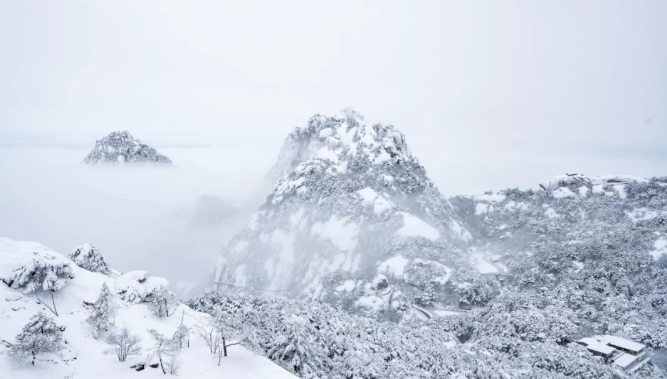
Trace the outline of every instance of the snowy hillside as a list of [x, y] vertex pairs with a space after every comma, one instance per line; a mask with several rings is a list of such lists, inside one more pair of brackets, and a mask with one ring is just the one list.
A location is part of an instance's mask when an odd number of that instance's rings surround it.
[[225, 246], [212, 277], [215, 288], [245, 290], [249, 288], [281, 293], [297, 297], [323, 300], [356, 312], [399, 319], [414, 301], [433, 302], [430, 294], [435, 287], [446, 288], [453, 296], [439, 298], [434, 301], [456, 304], [460, 295], [478, 274], [464, 253], [472, 236], [460, 224], [450, 204], [439, 192], [408, 148], [404, 135], [391, 125], [371, 124], [355, 111], [347, 110], [332, 117], [314, 115], [305, 127], [295, 129], [286, 140], [276, 165], [269, 174], [269, 178], [280, 178], [274, 189], [247, 226]]
[[87, 164], [110, 163], [153, 163], [170, 165], [172, 163], [169, 158], [159, 153], [154, 148], [142, 143], [131, 135], [128, 131], [116, 131], [101, 139], [96, 141], [95, 148], [84, 158], [83, 163]]
[[496, 335], [515, 336], [528, 341], [556, 338], [566, 342], [596, 334], [612, 334], [645, 344], [655, 351], [654, 363], [667, 371], [667, 248], [667, 178], [646, 179], [626, 176], [589, 176], [569, 174], [544, 182], [537, 191], [512, 189], [475, 196], [460, 196], [450, 200], [475, 238], [471, 246], [472, 255], [488, 263], [488, 271], [508, 274], [505, 287], [488, 305], [470, 314], [469, 321], [476, 326], [472, 338], [482, 340]]
[[[158, 363], [158, 355], [149, 356], [149, 350], [156, 345], [147, 329], [153, 329], [168, 341], [182, 323], [190, 329], [189, 346], [184, 345], [176, 356], [181, 363], [178, 375], [187, 378], [218, 378], [224, 376], [236, 378], [294, 378], [291, 374], [264, 358], [258, 356], [240, 346], [230, 346], [228, 357], [222, 357], [220, 367], [217, 358], [194, 332], [196, 325], [203, 323], [209, 326], [210, 316], [194, 311], [182, 304], [175, 303], [169, 317], [157, 318], [147, 303], [156, 289], [169, 284], [164, 279], [153, 277], [142, 271], [135, 271], [119, 276], [115, 274], [108, 275], [83, 269], [67, 258], [37, 243], [16, 241], [2, 238], [0, 242], [0, 312], [0, 379], [43, 378], [112, 378], [165, 377], [160, 367], [152, 368], [146, 365], [143, 371], [138, 372], [130, 366], [141, 363]], [[120, 362], [115, 353], [103, 354], [112, 347], [104, 341], [114, 330], [102, 331], [98, 338], [93, 338], [94, 328], [86, 319], [91, 315], [94, 305], [105, 282], [112, 294], [112, 303], [118, 308], [114, 323], [117, 329], [128, 327], [131, 334], [140, 338], [138, 355], [130, 355], [125, 362]], [[22, 333], [22, 329], [38, 312], [53, 320], [58, 329], [51, 329], [51, 335], [62, 335], [53, 342], [58, 351], [38, 353], [33, 367], [31, 353], [14, 360], [20, 338], [15, 338], [20, 334], [23, 341], [36, 336], [44, 347], [47, 333]], [[82, 252], [90, 253], [89, 245], [84, 245], [74, 254], [80, 264]], [[44, 288], [53, 289], [53, 300]], [[35, 289], [30, 284], [40, 284]]]

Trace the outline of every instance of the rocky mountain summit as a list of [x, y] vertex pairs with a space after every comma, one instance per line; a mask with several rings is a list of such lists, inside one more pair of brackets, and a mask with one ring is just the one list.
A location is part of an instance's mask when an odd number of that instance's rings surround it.
[[352, 109], [333, 116], [314, 115], [304, 127], [297, 127], [287, 138], [275, 166], [267, 176], [281, 178], [247, 226], [227, 244], [212, 275], [215, 288], [279, 292], [294, 297], [316, 299], [339, 305], [348, 310], [387, 317], [400, 317], [412, 302], [427, 298], [435, 286], [446, 287], [458, 295], [438, 300], [443, 303], [454, 303], [470, 286], [476, 275], [465, 254], [471, 236], [461, 225], [452, 207], [436, 188], [417, 159], [409, 150], [403, 134], [391, 125], [371, 124]]
[[96, 141], [95, 148], [84, 158], [83, 163], [88, 164], [111, 163], [150, 163], [171, 165], [172, 161], [167, 157], [157, 152], [156, 149], [145, 144], [135, 138], [127, 131], [116, 131], [101, 139]]

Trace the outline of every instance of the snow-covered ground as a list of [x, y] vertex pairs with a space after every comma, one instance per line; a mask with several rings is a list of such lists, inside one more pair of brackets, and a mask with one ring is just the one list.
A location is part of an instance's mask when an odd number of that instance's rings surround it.
[[[85, 320], [89, 314], [83, 305], [83, 301], [94, 302], [97, 298], [104, 282], [113, 289], [116, 283], [114, 277], [88, 271], [70, 263], [74, 276], [62, 290], [54, 293], [58, 316], [56, 316], [30, 296], [8, 287], [5, 283], [0, 282], [0, 339], [12, 343], [30, 317], [41, 311], [53, 318], [56, 324], [65, 328], [62, 339], [67, 342], [61, 356], [50, 362], [38, 361], [34, 367], [30, 365], [16, 365], [7, 355], [6, 344], [0, 344], [0, 379], [73, 378], [139, 378], [164, 377], [162, 370], [148, 367], [139, 373], [129, 367], [145, 360], [149, 353], [145, 351], [139, 355], [128, 357], [127, 362], [119, 362], [114, 354], [103, 354], [110, 346], [105, 343], [105, 334], [95, 340], [91, 335], [93, 329]], [[222, 359], [221, 365], [217, 366], [217, 359], [197, 336], [190, 335], [190, 348], [183, 348], [181, 356], [182, 365], [178, 376], [185, 378], [255, 378], [286, 379], [294, 376], [265, 358], [256, 355], [240, 346], [230, 347], [228, 357]], [[210, 316], [194, 311], [181, 303], [173, 316], [159, 319], [150, 312], [145, 304], [133, 304], [117, 299], [119, 310], [116, 319], [116, 327], [127, 327], [142, 339], [141, 346], [144, 350], [153, 345], [147, 329], [154, 329], [168, 336], [172, 335], [183, 318], [184, 324], [190, 326]], [[34, 256], [55, 257], [58, 261], [69, 259], [37, 243], [16, 241], [0, 237], [0, 278], [6, 279], [19, 267], [31, 261]]]

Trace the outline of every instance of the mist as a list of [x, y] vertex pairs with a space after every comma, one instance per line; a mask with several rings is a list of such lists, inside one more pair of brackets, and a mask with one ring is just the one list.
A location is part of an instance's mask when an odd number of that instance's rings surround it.
[[[0, 235], [19, 240], [37, 241], [60, 253], [66, 254], [82, 243], [90, 243], [99, 248], [112, 267], [125, 272], [140, 269], [169, 279], [177, 291], [184, 291], [191, 285], [201, 289], [221, 247], [234, 232], [242, 226], [259, 199], [256, 195], [264, 172], [238, 164], [226, 164], [225, 152], [214, 149], [166, 149], [165, 153], [175, 158], [175, 167], [160, 167], [136, 165], [94, 166], [78, 164], [88, 151], [78, 149], [18, 147], [0, 149], [0, 173], [3, 183], [0, 187]], [[213, 196], [221, 199], [230, 207], [238, 210], [221, 221], [208, 224], [194, 224], [197, 200], [202, 196]]]

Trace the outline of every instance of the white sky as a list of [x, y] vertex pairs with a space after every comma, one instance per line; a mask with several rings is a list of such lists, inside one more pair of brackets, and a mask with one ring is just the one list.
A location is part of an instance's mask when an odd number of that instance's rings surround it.
[[93, 141], [113, 130], [125, 129], [158, 148], [187, 147], [186, 161], [209, 160], [212, 154], [194, 146], [211, 145], [226, 158], [206, 164], [234, 166], [229, 172], [261, 177], [272, 163], [286, 134], [315, 113], [330, 113], [350, 105], [372, 120], [395, 124], [406, 134], [408, 143], [445, 194], [478, 193], [488, 189], [530, 186], [564, 172], [599, 174], [667, 175], [667, 1], [591, 1], [385, 1], [163, 1], [57, 2], [0, 0], [0, 149], [21, 145], [92, 147]]

